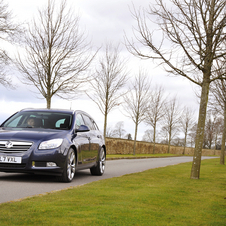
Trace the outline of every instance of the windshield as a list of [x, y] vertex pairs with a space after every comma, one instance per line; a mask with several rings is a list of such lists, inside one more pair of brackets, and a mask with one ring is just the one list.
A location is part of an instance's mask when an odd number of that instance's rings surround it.
[[67, 130], [71, 128], [72, 118], [72, 114], [67, 113], [55, 112], [48, 112], [42, 111], [44, 112], [38, 111], [26, 111], [24, 112], [19, 112], [10, 118], [2, 125], [3, 127], [18, 128], [37, 128], [54, 129], [58, 129]]

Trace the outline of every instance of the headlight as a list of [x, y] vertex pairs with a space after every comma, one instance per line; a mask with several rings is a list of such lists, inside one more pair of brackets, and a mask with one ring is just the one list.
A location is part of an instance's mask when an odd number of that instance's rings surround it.
[[40, 143], [39, 148], [40, 149], [53, 149], [58, 147], [62, 144], [63, 140], [64, 139], [54, 139], [46, 141]]

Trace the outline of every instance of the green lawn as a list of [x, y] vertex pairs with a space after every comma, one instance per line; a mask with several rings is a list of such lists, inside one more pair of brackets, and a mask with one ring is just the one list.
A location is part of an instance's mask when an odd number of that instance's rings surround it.
[[126, 225], [174, 225], [192, 225], [211, 225], [215, 226], [226, 225], [226, 166], [218, 164], [220, 159], [202, 160], [201, 173], [201, 177], [198, 181], [189, 179], [191, 167], [191, 163], [182, 164], [149, 170], [141, 173], [126, 175], [121, 177], [103, 180], [59, 192], [52, 193], [42, 196], [29, 198], [18, 202], [6, 203], [0, 205], [0, 224], [3, 225], [104, 225], [113, 225], [117, 226]]

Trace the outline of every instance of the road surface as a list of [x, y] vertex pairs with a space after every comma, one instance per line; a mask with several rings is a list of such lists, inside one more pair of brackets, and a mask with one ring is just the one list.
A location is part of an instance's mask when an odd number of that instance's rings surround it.
[[[77, 172], [74, 179], [71, 183], [65, 183], [57, 182], [54, 177], [46, 176], [34, 175], [7, 173], [0, 172], [0, 203], [12, 201], [25, 198], [31, 196], [37, 195], [54, 191], [85, 184], [95, 181], [114, 177], [118, 177], [122, 175], [129, 174], [137, 172], [141, 172], [149, 169], [182, 163], [192, 161], [192, 157], [187, 157], [182, 157], [157, 158], [137, 159], [132, 159], [110, 160], [106, 161], [106, 168], [105, 172], [103, 176], [92, 176], [89, 170], [85, 170]], [[203, 157], [203, 159], [212, 158], [210, 157]]]

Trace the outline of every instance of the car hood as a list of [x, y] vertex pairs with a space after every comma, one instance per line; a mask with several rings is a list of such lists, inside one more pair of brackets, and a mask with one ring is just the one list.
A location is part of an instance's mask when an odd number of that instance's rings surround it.
[[0, 140], [13, 140], [17, 141], [21, 140], [26, 141], [32, 141], [34, 142], [46, 140], [57, 138], [64, 138], [68, 133], [68, 131], [60, 131], [52, 130], [34, 129], [15, 129], [11, 129], [1, 128], [0, 131]]

